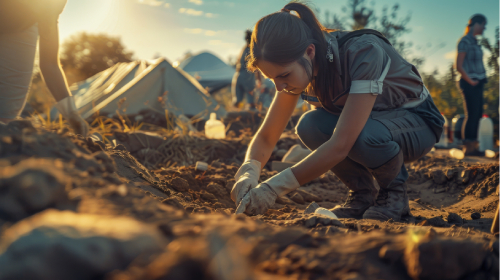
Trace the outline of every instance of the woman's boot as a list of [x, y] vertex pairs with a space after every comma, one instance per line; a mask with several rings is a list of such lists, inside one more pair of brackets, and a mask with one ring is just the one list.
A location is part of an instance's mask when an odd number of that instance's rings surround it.
[[341, 162], [331, 169], [342, 182], [350, 189], [348, 197], [345, 203], [342, 205], [337, 206], [330, 210], [339, 218], [354, 218], [358, 219], [362, 218], [365, 211], [374, 204], [374, 200], [376, 196], [377, 192], [373, 181], [373, 177], [367, 168], [347, 157]]
[[378, 195], [375, 202], [375, 205], [366, 210], [363, 216], [364, 219], [368, 219], [387, 220], [391, 219], [395, 221], [400, 221], [401, 216], [410, 214], [409, 203], [406, 184], [407, 174], [403, 168], [402, 169], [404, 163], [402, 151], [400, 151], [394, 158], [382, 166], [375, 169], [371, 169], [371, 174], [375, 177], [380, 187]]

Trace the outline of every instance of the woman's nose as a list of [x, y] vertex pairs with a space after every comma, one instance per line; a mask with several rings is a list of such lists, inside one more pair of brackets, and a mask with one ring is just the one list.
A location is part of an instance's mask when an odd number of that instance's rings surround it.
[[278, 92], [283, 90], [287, 88], [285, 87], [289, 86], [285, 83], [276, 83], [276, 89]]

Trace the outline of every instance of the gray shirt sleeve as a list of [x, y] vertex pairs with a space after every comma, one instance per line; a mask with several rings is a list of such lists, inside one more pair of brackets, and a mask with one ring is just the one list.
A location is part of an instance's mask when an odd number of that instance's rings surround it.
[[468, 44], [465, 38], [466, 37], [463, 37], [458, 44], [457, 51], [460, 52], [467, 52], [468, 50]]
[[357, 94], [369, 93], [374, 94], [382, 94], [383, 81], [387, 73], [390, 66], [390, 59], [389, 57], [382, 47], [375, 43], [371, 42], [363, 42], [349, 49], [347, 54], [349, 61], [349, 74], [351, 78], [351, 86], [350, 93]]

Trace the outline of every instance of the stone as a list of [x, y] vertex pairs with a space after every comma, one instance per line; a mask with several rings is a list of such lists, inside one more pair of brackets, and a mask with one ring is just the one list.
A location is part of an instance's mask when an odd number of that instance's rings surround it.
[[438, 216], [439, 217], [434, 217], [430, 219], [427, 220], [428, 224], [432, 226], [439, 227], [445, 227], [449, 225], [444, 221], [442, 217]]
[[295, 192], [290, 199], [296, 203], [301, 204], [305, 204], [304, 198], [297, 192]]
[[81, 214], [70, 211], [61, 211], [50, 209], [23, 220], [4, 231], [0, 244], [0, 279], [75, 279], [76, 275], [81, 279], [104, 279], [106, 274], [112, 271], [125, 269], [135, 260], [140, 257], [148, 258], [162, 251], [166, 245], [166, 241], [158, 228], [131, 218], [122, 216], [111, 216], [87, 214]]
[[317, 195], [311, 193], [307, 191], [300, 189], [298, 189], [297, 192], [298, 193], [302, 196], [305, 202], [319, 202], [323, 201], [323, 199]]
[[458, 214], [454, 213], [449, 213], [448, 217], [447, 218], [447, 222], [451, 224], [456, 224], [461, 225], [463, 224], [463, 220]]
[[481, 217], [481, 213], [475, 212], [471, 214], [471, 218], [474, 220], [480, 219]]
[[171, 180], [170, 186], [177, 191], [181, 192], [185, 192], [189, 190], [189, 185], [188, 181], [180, 177], [176, 177]]
[[312, 202], [312, 203], [308, 205], [308, 207], [304, 210], [304, 214], [311, 214], [315, 212], [315, 210], [319, 208], [320, 207], [316, 202]]
[[438, 169], [439, 170], [435, 170], [432, 174], [432, 178], [434, 182], [435, 183], [439, 185], [443, 184], [447, 182], [447, 178], [444, 172], [443, 171]]

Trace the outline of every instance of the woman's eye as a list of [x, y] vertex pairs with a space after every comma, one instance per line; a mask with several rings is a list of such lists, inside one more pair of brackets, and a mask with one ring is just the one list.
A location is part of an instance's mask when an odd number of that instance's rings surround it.
[[287, 73], [287, 74], [280, 76], [283, 78], [284, 78], [288, 77], [290, 73]]

